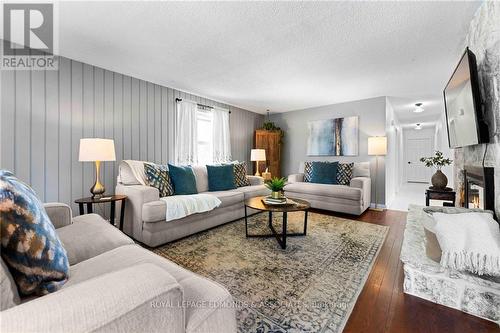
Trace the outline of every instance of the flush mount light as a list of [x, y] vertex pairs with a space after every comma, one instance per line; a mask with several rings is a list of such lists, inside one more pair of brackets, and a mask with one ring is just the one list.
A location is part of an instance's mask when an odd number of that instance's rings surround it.
[[424, 108], [422, 107], [422, 103], [416, 103], [415, 106], [416, 107], [413, 112], [416, 113], [420, 113], [424, 111]]
[[422, 128], [421, 124], [419, 123], [417, 123], [415, 127], [415, 130], [421, 130]]

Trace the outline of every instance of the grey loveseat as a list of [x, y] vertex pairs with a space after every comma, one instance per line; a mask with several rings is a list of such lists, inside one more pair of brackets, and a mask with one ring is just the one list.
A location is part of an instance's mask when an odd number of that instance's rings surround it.
[[70, 265], [70, 278], [59, 291], [41, 297], [20, 299], [12, 278], [3, 260], [1, 264], [1, 293], [0, 332], [171, 332], [224, 332], [231, 333], [236, 331], [236, 318], [231, 295], [223, 286], [195, 274], [135, 244], [132, 240], [95, 214], [79, 216], [72, 219], [70, 206], [62, 204], [47, 204], [46, 210], [68, 254]]
[[244, 200], [257, 196], [270, 194], [270, 191], [264, 186], [262, 177], [247, 176], [251, 185], [227, 191], [208, 192], [208, 178], [206, 166], [193, 166], [198, 193], [209, 193], [219, 198], [222, 202], [220, 206], [209, 212], [190, 215], [184, 218], [166, 222], [166, 203], [160, 199], [159, 192], [156, 188], [141, 184], [141, 180], [131, 168], [130, 161], [122, 161], [119, 166], [119, 171], [116, 189], [116, 194], [123, 194], [128, 196], [125, 212], [123, 231], [135, 239], [151, 247], [155, 247], [237, 219], [244, 217]]
[[369, 162], [355, 162], [353, 170], [353, 178], [351, 179], [350, 186], [342, 185], [319, 184], [307, 182], [304, 182], [304, 162], [299, 167], [299, 173], [288, 176], [288, 183], [284, 189], [287, 196], [293, 197], [310, 201], [311, 207], [315, 208], [356, 215], [361, 215], [364, 211], [370, 207], [371, 199], [371, 189], [370, 166]]

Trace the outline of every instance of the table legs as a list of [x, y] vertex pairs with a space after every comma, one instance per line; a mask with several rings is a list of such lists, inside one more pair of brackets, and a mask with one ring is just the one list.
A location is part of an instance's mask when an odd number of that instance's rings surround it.
[[123, 230], [124, 217], [125, 211], [125, 206], [126, 200], [122, 200], [121, 203], [120, 219], [119, 230]]
[[248, 233], [248, 221], [247, 208], [245, 205], [245, 232], [247, 238], [265, 238], [274, 237], [282, 249], [286, 249], [286, 237], [302, 236], [306, 236], [307, 231], [308, 213], [307, 209], [304, 212], [304, 228], [302, 233], [287, 233], [288, 220], [288, 216], [287, 212], [283, 212], [282, 232], [280, 233], [277, 232], [272, 223], [273, 219], [273, 215], [271, 211], [268, 212], [268, 226], [272, 234], [262, 234], [252, 235]]
[[115, 224], [115, 210], [116, 208], [115, 201], [111, 201], [110, 206], [111, 206], [110, 215], [110, 224], [114, 226]]

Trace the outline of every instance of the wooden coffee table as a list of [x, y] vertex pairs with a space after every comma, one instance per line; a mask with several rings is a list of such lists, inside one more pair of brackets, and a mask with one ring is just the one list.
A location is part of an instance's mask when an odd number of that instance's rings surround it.
[[[286, 249], [286, 237], [302, 236], [306, 236], [307, 228], [308, 211], [310, 207], [310, 203], [302, 199], [288, 198], [297, 204], [285, 205], [266, 205], [261, 201], [266, 197], [260, 196], [245, 200], [245, 227], [246, 237], [251, 238], [264, 238], [275, 237], [282, 249]], [[268, 226], [272, 234], [264, 234], [252, 235], [248, 233], [248, 222], [247, 207], [257, 210], [268, 212]], [[304, 211], [305, 214], [304, 219], [304, 228], [302, 233], [287, 233], [287, 214], [290, 212], [296, 212], [298, 211]], [[282, 233], [278, 233], [272, 225], [272, 216], [273, 212], [283, 213]]]

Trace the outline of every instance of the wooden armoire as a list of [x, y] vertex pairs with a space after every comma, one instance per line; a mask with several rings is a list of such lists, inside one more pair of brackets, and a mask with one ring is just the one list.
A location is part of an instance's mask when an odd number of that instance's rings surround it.
[[[255, 149], [265, 149], [266, 153], [266, 163], [259, 163], [259, 172], [261, 173], [265, 171], [266, 167], [269, 168], [269, 173], [270, 171], [272, 177], [281, 177], [281, 166], [280, 162], [281, 150], [281, 131], [259, 130], [255, 130]], [[254, 165], [254, 171], [255, 169], [255, 163]]]

